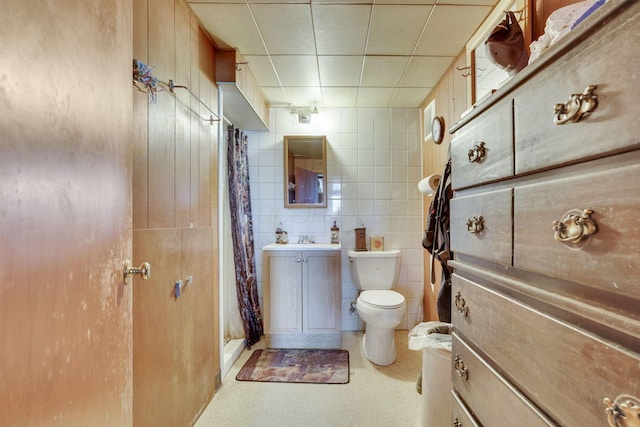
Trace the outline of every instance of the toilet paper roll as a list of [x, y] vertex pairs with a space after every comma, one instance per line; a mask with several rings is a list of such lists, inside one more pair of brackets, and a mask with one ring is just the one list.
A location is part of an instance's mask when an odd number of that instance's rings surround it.
[[419, 191], [424, 194], [430, 195], [434, 194], [438, 186], [440, 179], [440, 174], [433, 174], [419, 181], [418, 186]]

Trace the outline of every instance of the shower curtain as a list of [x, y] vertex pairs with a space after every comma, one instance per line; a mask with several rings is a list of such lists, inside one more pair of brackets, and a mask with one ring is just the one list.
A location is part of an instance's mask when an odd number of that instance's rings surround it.
[[229, 197], [236, 278], [236, 287], [240, 314], [242, 318], [248, 347], [258, 342], [263, 332], [263, 323], [259, 303], [256, 279], [256, 267], [254, 255], [253, 232], [250, 196], [247, 143], [247, 137], [240, 132], [240, 130], [231, 125], [228, 129], [228, 169]]

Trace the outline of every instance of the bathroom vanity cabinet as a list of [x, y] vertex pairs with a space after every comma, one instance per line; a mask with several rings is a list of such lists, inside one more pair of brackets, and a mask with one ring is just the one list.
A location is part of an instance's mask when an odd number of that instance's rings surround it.
[[341, 348], [341, 253], [339, 245], [320, 245], [272, 244], [263, 248], [263, 307], [266, 344], [267, 348]]
[[[640, 229], [637, 217], [640, 198], [640, 134], [637, 71], [640, 67], [640, 2], [621, 0], [607, 3], [452, 127], [452, 185], [455, 193], [450, 205], [451, 248], [454, 254], [452, 287], [453, 357], [452, 425], [603, 426], [634, 425], [640, 410], [640, 290], [637, 277], [640, 267]], [[579, 111], [591, 111], [578, 118]]]

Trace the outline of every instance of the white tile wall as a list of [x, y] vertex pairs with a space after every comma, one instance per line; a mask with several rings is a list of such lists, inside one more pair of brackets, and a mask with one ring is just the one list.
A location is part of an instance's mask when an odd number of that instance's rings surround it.
[[[407, 315], [397, 329], [411, 329], [418, 321], [423, 290], [422, 209], [422, 198], [416, 187], [421, 177], [420, 109], [380, 108], [328, 108], [313, 116], [311, 124], [297, 124], [297, 117], [285, 108], [271, 109], [272, 130], [267, 133], [248, 133], [250, 180], [259, 293], [262, 297], [262, 256], [260, 248], [274, 241], [276, 228], [281, 221], [293, 242], [301, 234], [313, 234], [318, 242], [329, 242], [331, 226], [334, 220], [339, 224], [342, 247], [342, 330], [362, 330], [365, 324], [348, 311], [356, 293], [351, 277], [346, 252], [355, 246], [353, 229], [362, 221], [367, 229], [367, 236], [374, 234], [384, 236], [386, 249], [398, 249], [402, 250], [399, 282], [395, 290], [403, 294], [407, 300]], [[328, 135], [328, 207], [324, 209], [285, 209], [283, 197], [283, 135]]]

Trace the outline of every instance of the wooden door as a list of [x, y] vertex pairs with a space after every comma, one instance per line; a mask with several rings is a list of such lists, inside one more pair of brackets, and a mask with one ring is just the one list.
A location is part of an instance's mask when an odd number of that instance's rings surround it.
[[296, 203], [318, 203], [322, 201], [319, 198], [319, 187], [318, 174], [307, 169], [296, 167], [295, 170], [295, 189]]
[[10, 0], [4, 4], [0, 51], [2, 62], [0, 84], [0, 344], [0, 401], [0, 426], [132, 426], [132, 286], [123, 282], [123, 262], [131, 256], [131, 9], [131, 1], [62, 0], [55, 2]]

